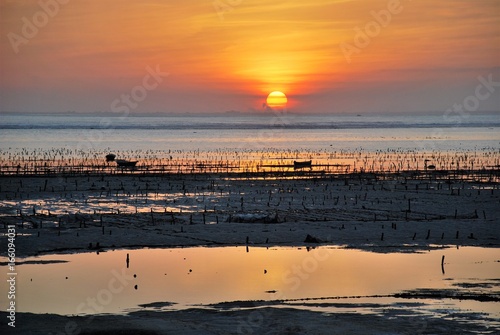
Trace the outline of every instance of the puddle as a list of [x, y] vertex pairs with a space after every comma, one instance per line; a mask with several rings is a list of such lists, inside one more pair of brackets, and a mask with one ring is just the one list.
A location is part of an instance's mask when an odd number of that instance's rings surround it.
[[[375, 304], [386, 308], [388, 304], [409, 304], [440, 312], [465, 310], [471, 313], [483, 313], [499, 319], [498, 299], [500, 271], [500, 254], [498, 249], [470, 247], [443, 249], [417, 254], [384, 254], [330, 247], [322, 247], [314, 249], [249, 247], [248, 252], [245, 247], [197, 247], [191, 248], [126, 250], [64, 255], [51, 255], [18, 259], [16, 304], [18, 312], [69, 314], [121, 313], [142, 308], [179, 309], [202, 305], [206, 308], [217, 308], [217, 303], [241, 301], [253, 306], [257, 300], [274, 301], [276, 305], [325, 311], [344, 310], [355, 312], [373, 312]], [[497, 302], [453, 299], [444, 295], [436, 299], [396, 299], [393, 294], [426, 289], [494, 295]], [[7, 291], [6, 281], [1, 281], [0, 288], [3, 293]], [[246, 304], [232, 303], [230, 308], [243, 308]], [[441, 258], [445, 254], [444, 274], [441, 267]], [[0, 304], [2, 310], [8, 308], [3, 298]], [[7, 258], [1, 257], [0, 262], [5, 262]]]

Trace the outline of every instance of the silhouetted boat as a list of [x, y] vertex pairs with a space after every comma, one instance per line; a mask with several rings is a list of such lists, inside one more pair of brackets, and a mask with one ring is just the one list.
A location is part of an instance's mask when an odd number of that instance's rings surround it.
[[114, 161], [116, 157], [116, 155], [114, 154], [109, 154], [105, 156], [106, 158], [106, 162]]
[[118, 167], [135, 167], [138, 161], [134, 161], [120, 160], [116, 160]]
[[312, 161], [310, 160], [308, 161], [294, 161], [294, 169], [309, 168], [313, 167], [312, 166]]

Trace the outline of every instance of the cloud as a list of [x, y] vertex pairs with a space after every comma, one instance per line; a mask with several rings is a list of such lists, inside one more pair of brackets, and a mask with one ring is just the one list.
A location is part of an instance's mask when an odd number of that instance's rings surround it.
[[[281, 90], [292, 96], [303, 96], [296, 108], [308, 109], [308, 103], [326, 111], [336, 108], [331, 96], [341, 99], [347, 110], [350, 104], [369, 110], [375, 100], [381, 110], [392, 95], [391, 90], [399, 85], [407, 87], [404, 95], [411, 98], [411, 89], [415, 90], [415, 101], [422, 103], [421, 109], [441, 108], [442, 103], [436, 98], [425, 100], [421, 94], [430, 81], [448, 91], [462, 92], [464, 85], [482, 74], [499, 67], [500, 51], [500, 2], [495, 0], [469, 1], [464, 0], [420, 1], [402, 1], [403, 10], [391, 18], [390, 24], [380, 29], [380, 33], [370, 38], [370, 43], [352, 56], [352, 62], [348, 63], [340, 47], [341, 42], [354, 44], [357, 27], [362, 29], [374, 19], [372, 11], [378, 12], [387, 9], [387, 0], [346, 1], [313, 0], [309, 1], [289, 0], [268, 1], [262, 0], [235, 2], [221, 19], [211, 1], [190, 0], [175, 2], [152, 0], [137, 2], [118, 0], [101, 1], [73, 1], [61, 7], [60, 12], [15, 54], [7, 38], [0, 39], [2, 58], [0, 65], [0, 100], [8, 108], [35, 109], [41, 105], [37, 100], [47, 100], [44, 105], [65, 110], [105, 109], [118, 93], [131, 88], [142, 77], [146, 66], [160, 65], [172, 75], [144, 105], [167, 110], [202, 110], [216, 111], [258, 108], [261, 100], [254, 98], [275, 90]], [[21, 32], [23, 16], [29, 19], [41, 8], [38, 1], [0, 1], [2, 37], [9, 32]], [[364, 98], [357, 93], [367, 89], [371, 92]], [[50, 97], [65, 97], [56, 104]], [[384, 86], [376, 90], [369, 87]]]

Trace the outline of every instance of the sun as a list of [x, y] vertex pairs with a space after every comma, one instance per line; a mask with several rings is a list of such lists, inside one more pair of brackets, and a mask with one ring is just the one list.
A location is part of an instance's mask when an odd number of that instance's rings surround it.
[[285, 107], [288, 101], [288, 100], [286, 96], [283, 92], [279, 91], [272, 91], [268, 96], [266, 101], [267, 105], [271, 108], [281, 108]]

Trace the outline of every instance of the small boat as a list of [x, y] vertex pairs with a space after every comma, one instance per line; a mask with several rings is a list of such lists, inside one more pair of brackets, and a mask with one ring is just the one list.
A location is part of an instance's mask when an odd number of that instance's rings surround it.
[[427, 169], [431, 170], [435, 170], [436, 168], [436, 166], [432, 164], [430, 165], [428, 165], [428, 162], [432, 161], [428, 159], [425, 159], [424, 162], [424, 169], [427, 170]]
[[312, 168], [312, 161], [310, 160], [308, 161], [294, 161], [294, 169], [308, 168]]
[[110, 162], [115, 160], [116, 156], [115, 154], [109, 154], [105, 156], [106, 160], [106, 162]]
[[134, 161], [120, 160], [116, 160], [117, 166], [120, 167], [135, 167], [138, 161]]

